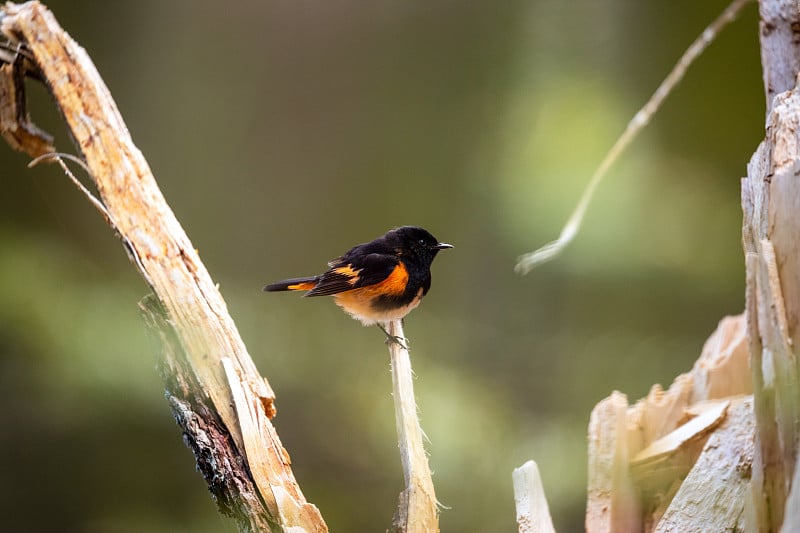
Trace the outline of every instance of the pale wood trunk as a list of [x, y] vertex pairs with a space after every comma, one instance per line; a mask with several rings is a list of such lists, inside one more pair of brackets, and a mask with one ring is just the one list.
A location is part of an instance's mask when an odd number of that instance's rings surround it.
[[747, 177], [742, 180], [743, 236], [746, 263], [748, 334], [754, 383], [757, 436], [753, 468], [752, 492], [753, 502], [753, 526], [762, 532], [778, 531], [784, 521], [786, 503], [795, 473], [800, 425], [800, 388], [797, 355], [800, 338], [800, 254], [800, 94], [797, 87], [797, 76], [800, 69], [800, 12], [794, 0], [762, 0], [760, 4], [762, 60], [768, 114], [766, 136], [749, 163]]
[[275, 415], [274, 394], [266, 379], [259, 374], [227, 310], [226, 304], [197, 252], [165, 200], [142, 153], [137, 149], [107, 88], [86, 52], [61, 29], [52, 13], [36, 1], [23, 4], [6, 3], [0, 7], [0, 30], [9, 43], [0, 52], [0, 63], [7, 63], [0, 72], [0, 107], [11, 111], [0, 113], [0, 129], [13, 148], [23, 150], [34, 156], [52, 149], [47, 137], [30, 128], [24, 106], [24, 87], [21, 74], [33, 76], [45, 82], [68, 127], [86, 169], [97, 188], [101, 200], [91, 199], [121, 239], [133, 262], [158, 299], [144, 303], [148, 320], [165, 342], [163, 366], [173, 411], [221, 510], [236, 517], [243, 531], [327, 532], [327, 528], [317, 508], [307, 502], [292, 473], [289, 456], [269, 419]]

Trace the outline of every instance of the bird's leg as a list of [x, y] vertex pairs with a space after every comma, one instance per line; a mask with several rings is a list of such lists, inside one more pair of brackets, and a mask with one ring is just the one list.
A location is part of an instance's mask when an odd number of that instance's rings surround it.
[[395, 336], [390, 334], [383, 324], [379, 322], [376, 324], [387, 337], [385, 341], [388, 345], [391, 341], [397, 344], [405, 350], [408, 350], [407, 343], [408, 343], [408, 339], [404, 337]]

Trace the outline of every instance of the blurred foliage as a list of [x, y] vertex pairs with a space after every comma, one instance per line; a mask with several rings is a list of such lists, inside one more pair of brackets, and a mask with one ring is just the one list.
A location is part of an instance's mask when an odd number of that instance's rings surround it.
[[[252, 354], [278, 394], [277, 426], [308, 499], [318, 505], [333, 531], [384, 531], [403, 485], [395, 439], [387, 353], [377, 328], [361, 328], [327, 301], [260, 293], [262, 284], [283, 277], [316, 273], [345, 249], [403, 223], [421, 225], [457, 247], [436, 260], [432, 293], [405, 323], [412, 345], [420, 408], [442, 511], [442, 531], [514, 531], [511, 470], [531, 458], [538, 461], [558, 531], [582, 530], [586, 472], [585, 430], [592, 405], [617, 388], [635, 399], [690, 367], [719, 318], [743, 308], [743, 264], [740, 243], [739, 177], [763, 133], [763, 98], [754, 7], [721, 37], [692, 69], [646, 132], [614, 168], [591, 206], [583, 232], [563, 257], [522, 278], [512, 273], [515, 257], [555, 237], [595, 165], [685, 48], [726, 3], [689, 1], [357, 2], [99, 2], [55, 0], [47, 4], [97, 64], [170, 203], [215, 277]], [[0, 507], [8, 531], [114, 532], [235, 531], [234, 523], [218, 515], [170, 414], [154, 364], [158, 346], [147, 339], [135, 304], [147, 291], [109, 230], [54, 166], [25, 169], [25, 157], [0, 149], [5, 191], [0, 197], [0, 375], [2, 475]], [[60, 150], [74, 150], [42, 88], [31, 85], [33, 120], [57, 136]]]

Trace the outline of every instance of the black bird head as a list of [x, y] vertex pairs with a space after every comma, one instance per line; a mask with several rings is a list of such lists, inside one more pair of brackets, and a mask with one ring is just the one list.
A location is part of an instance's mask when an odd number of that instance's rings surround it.
[[395, 229], [388, 232], [385, 237], [388, 243], [395, 251], [399, 255], [409, 254], [426, 264], [430, 265], [438, 252], [443, 249], [453, 248], [452, 245], [438, 241], [433, 235], [423, 228], [411, 226], [403, 226]]

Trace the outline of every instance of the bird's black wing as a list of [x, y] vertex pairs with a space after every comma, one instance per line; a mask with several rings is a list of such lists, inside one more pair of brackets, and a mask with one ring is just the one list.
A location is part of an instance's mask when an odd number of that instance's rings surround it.
[[304, 296], [315, 296], [330, 295], [376, 284], [385, 280], [393, 273], [400, 262], [396, 255], [381, 253], [370, 253], [360, 254], [354, 249], [343, 256], [329, 263], [330, 268], [320, 276], [316, 286]]

